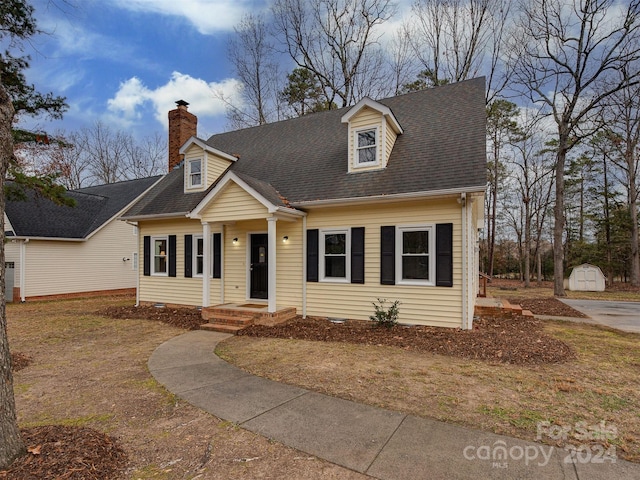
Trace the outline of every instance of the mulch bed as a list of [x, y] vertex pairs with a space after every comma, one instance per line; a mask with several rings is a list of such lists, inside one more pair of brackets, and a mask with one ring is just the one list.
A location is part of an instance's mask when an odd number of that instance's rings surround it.
[[348, 321], [342, 324], [336, 324], [324, 319], [296, 319], [290, 322], [270, 327], [258, 325], [253, 325], [238, 332], [237, 335], [276, 338], [354, 343], [379, 346], [393, 346], [413, 351], [434, 353], [470, 359], [479, 359], [493, 362], [526, 365], [564, 362], [575, 358], [575, 353], [570, 346], [558, 339], [542, 332], [542, 321], [526, 317], [517, 316], [510, 318], [493, 318], [489, 317], [475, 320], [473, 330], [464, 330], [448, 328], [415, 326], [410, 327], [396, 326], [389, 329], [375, 326], [369, 322]]
[[579, 318], [588, 318], [588, 316], [576, 310], [554, 297], [549, 297], [547, 298], [532, 298], [528, 299], [516, 298], [509, 298], [507, 299], [510, 303], [520, 305], [523, 309], [528, 310], [537, 315], [557, 316]]
[[31, 364], [33, 358], [29, 356], [20, 352], [11, 352], [12, 367], [12, 371], [16, 372], [25, 368]]
[[57, 479], [80, 480], [114, 480], [122, 477], [128, 461], [126, 454], [111, 437], [90, 428], [51, 425], [25, 429], [21, 431], [24, 442], [28, 450], [27, 454], [14, 462], [8, 470], [0, 471], [0, 479], [15, 480], [49, 480]]
[[[566, 343], [543, 332], [543, 322], [529, 317], [514, 316], [505, 318], [489, 317], [474, 320], [474, 330], [469, 331], [449, 328], [414, 326], [410, 327], [396, 326], [390, 329], [377, 327], [372, 322], [348, 321], [343, 324], [335, 324], [327, 320], [298, 317], [292, 321], [274, 326], [253, 325], [238, 332], [238, 335], [319, 341], [327, 341], [374, 345], [392, 346], [414, 351], [435, 353], [463, 358], [483, 360], [500, 363], [523, 364], [540, 364], [565, 362], [575, 358], [575, 353]], [[184, 308], [159, 308], [151, 306], [110, 307], [98, 313], [114, 318], [123, 319], [131, 318], [155, 320], [189, 330], [198, 329], [203, 322], [199, 310]]]
[[139, 319], [159, 321], [176, 327], [188, 330], [198, 330], [202, 324], [207, 322], [202, 319], [201, 311], [195, 308], [173, 308], [148, 306], [132, 306], [110, 307], [96, 313], [100, 315], [118, 319]]

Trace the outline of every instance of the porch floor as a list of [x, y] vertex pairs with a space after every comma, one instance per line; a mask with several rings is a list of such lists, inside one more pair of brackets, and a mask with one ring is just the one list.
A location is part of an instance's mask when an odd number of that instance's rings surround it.
[[259, 304], [255, 302], [245, 302], [241, 303], [233, 303], [217, 305], [212, 307], [207, 307], [202, 309], [202, 316], [208, 323], [201, 325], [201, 329], [225, 332], [230, 333], [234, 333], [252, 324], [269, 325], [273, 325], [287, 321], [296, 317], [297, 312], [295, 307], [277, 307], [276, 312], [270, 313], [266, 304]]

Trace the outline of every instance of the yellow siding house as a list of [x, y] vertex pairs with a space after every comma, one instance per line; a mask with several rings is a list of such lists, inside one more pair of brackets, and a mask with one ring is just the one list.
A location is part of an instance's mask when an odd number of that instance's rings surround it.
[[196, 120], [183, 100], [170, 112], [169, 141], [176, 146], [169, 159], [169, 173], [121, 217], [138, 225], [140, 262], [138, 302], [202, 307], [204, 318], [215, 318], [215, 309], [244, 307], [263, 311], [276, 317], [282, 311], [299, 315], [368, 320], [377, 299], [400, 300], [400, 323], [472, 328], [478, 276], [478, 229], [482, 224], [483, 201], [486, 182], [484, 78], [471, 80], [376, 101], [365, 97], [354, 106], [211, 136], [207, 141], [197, 137]]

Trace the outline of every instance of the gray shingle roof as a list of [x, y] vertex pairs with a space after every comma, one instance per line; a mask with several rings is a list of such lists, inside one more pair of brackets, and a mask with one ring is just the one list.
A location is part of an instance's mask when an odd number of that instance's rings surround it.
[[[350, 107], [210, 136], [206, 143], [215, 148], [240, 157], [228, 168], [263, 194], [280, 201], [285, 197], [293, 206], [305, 202], [460, 189], [484, 189], [486, 182], [486, 132], [485, 79], [480, 78], [385, 99], [378, 102], [390, 108], [405, 132], [397, 138], [385, 170], [348, 174], [348, 126], [340, 121]], [[183, 194], [182, 169], [173, 171], [140, 202], [127, 212], [126, 216], [148, 215], [186, 212], [193, 208], [206, 194]]]
[[35, 237], [81, 239], [88, 236], [112, 218], [161, 178], [160, 176], [146, 178], [84, 188], [67, 192], [68, 196], [76, 200], [75, 207], [60, 206], [45, 198], [39, 196], [33, 191], [27, 191], [27, 201], [6, 201], [6, 214], [17, 237]]

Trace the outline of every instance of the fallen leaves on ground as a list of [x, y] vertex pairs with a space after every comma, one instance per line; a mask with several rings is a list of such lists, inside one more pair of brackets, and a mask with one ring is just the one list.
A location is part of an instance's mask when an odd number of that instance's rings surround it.
[[500, 363], [523, 364], [539, 364], [564, 362], [575, 358], [575, 353], [570, 346], [558, 339], [544, 333], [542, 321], [522, 316], [514, 316], [509, 318], [488, 317], [475, 320], [473, 330], [467, 330], [439, 327], [415, 326], [408, 327], [398, 325], [388, 329], [374, 326], [371, 322], [353, 321], [337, 324], [324, 319], [303, 319], [299, 317], [293, 321], [273, 326], [252, 325], [238, 332], [238, 335], [264, 337], [353, 343], [370, 345], [393, 346], [409, 350], [427, 352], [471, 359], [480, 359]]
[[523, 309], [531, 311], [533, 314], [538, 315], [554, 316], [580, 318], [588, 318], [588, 316], [578, 311], [554, 297], [549, 297], [545, 298], [530, 298], [526, 299], [518, 298], [508, 298], [509, 303], [520, 305]]
[[26, 428], [21, 431], [28, 453], [14, 462], [8, 470], [0, 471], [0, 479], [13, 480], [51, 480], [55, 479], [78, 480], [113, 480], [121, 477], [127, 462], [127, 456], [113, 438], [90, 428], [55, 425]]
[[12, 352], [11, 355], [12, 367], [12, 371], [16, 372], [25, 368], [32, 362], [32, 357], [29, 356], [20, 352]]
[[98, 314], [117, 319], [145, 319], [158, 321], [180, 328], [188, 330], [197, 330], [204, 322], [201, 311], [195, 308], [179, 308], [157, 307], [148, 305], [140, 306], [117, 306], [109, 307], [98, 312]]

